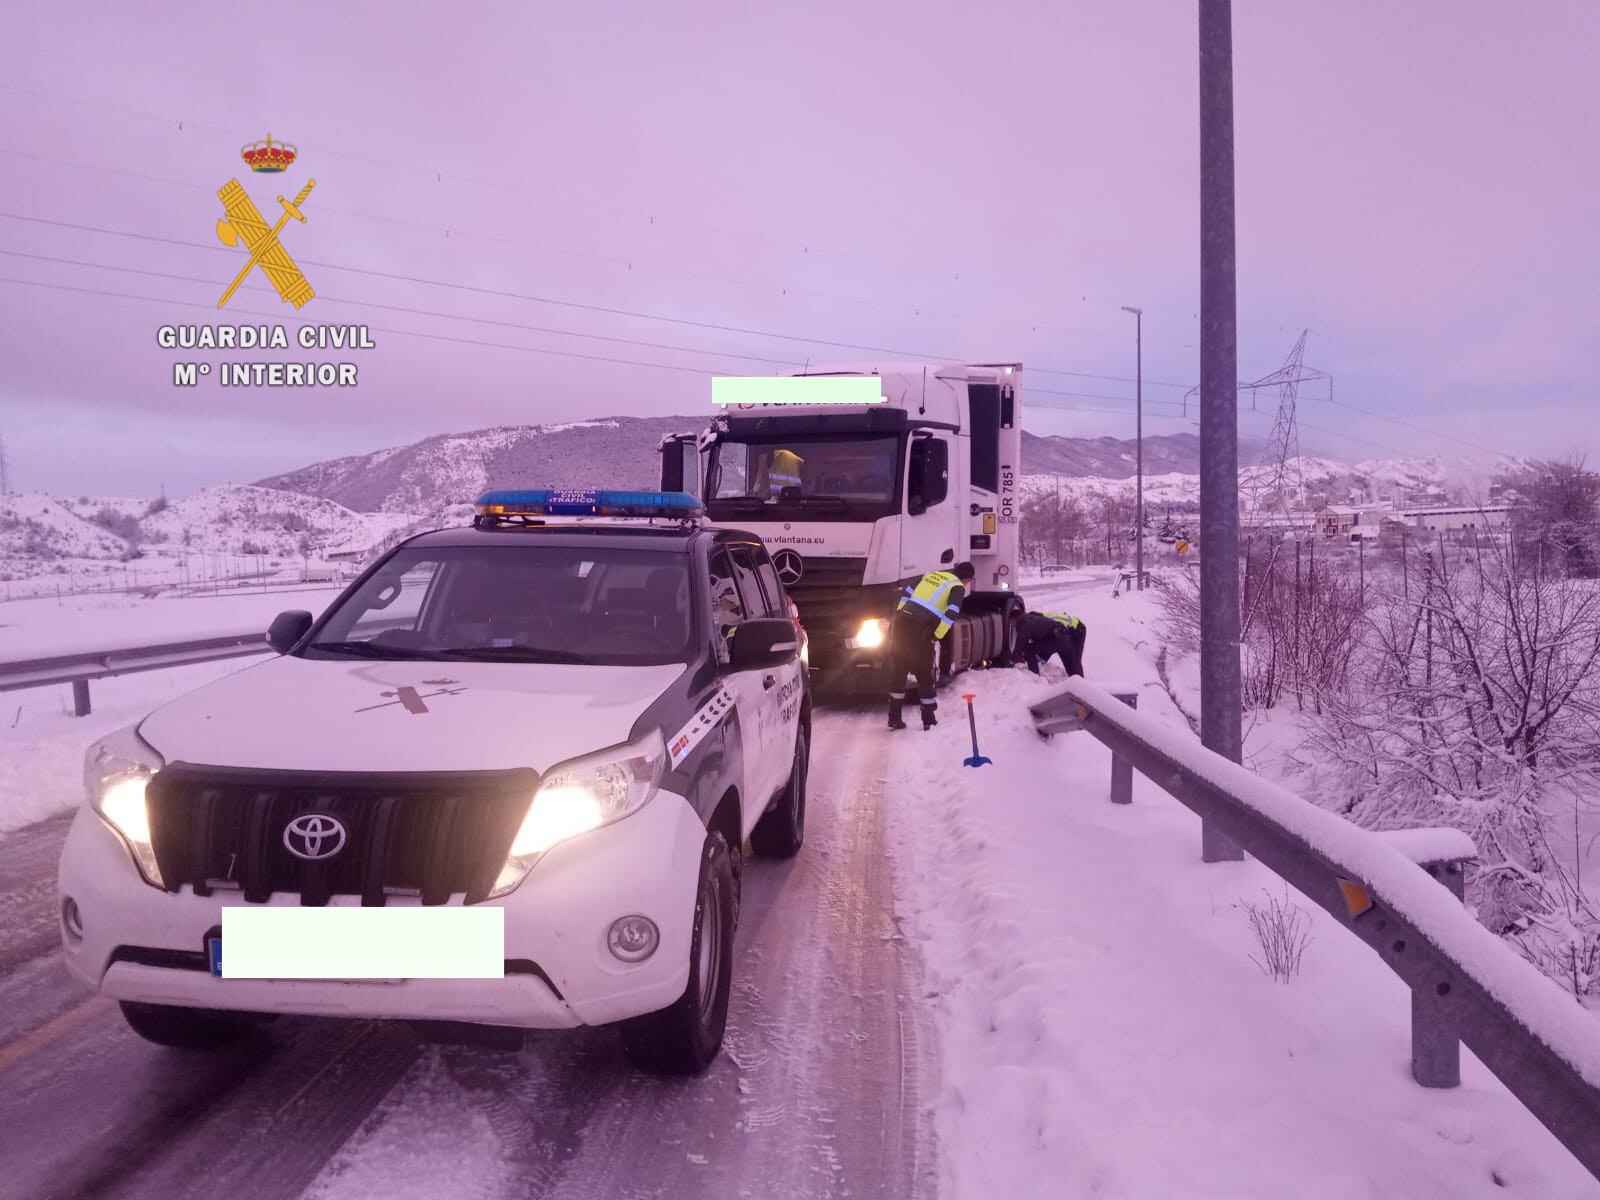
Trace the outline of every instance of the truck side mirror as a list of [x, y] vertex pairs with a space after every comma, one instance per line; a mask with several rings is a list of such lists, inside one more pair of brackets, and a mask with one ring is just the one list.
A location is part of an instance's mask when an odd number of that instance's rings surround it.
[[661, 445], [661, 490], [665, 492], [683, 492], [699, 498], [700, 491], [698, 446], [693, 435], [672, 435], [663, 439]]
[[936, 437], [918, 437], [911, 442], [908, 472], [908, 511], [910, 515], [917, 515], [944, 501], [948, 494], [948, 443]]

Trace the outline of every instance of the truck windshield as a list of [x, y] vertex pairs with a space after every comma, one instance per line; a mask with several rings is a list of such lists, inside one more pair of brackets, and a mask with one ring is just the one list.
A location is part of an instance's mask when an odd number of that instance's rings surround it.
[[687, 661], [692, 631], [689, 556], [671, 551], [543, 545], [408, 547], [394, 552], [379, 569], [339, 599], [303, 653], [305, 657], [565, 663], [596, 665], [652, 665]]
[[715, 444], [710, 467], [708, 501], [735, 512], [767, 506], [818, 510], [805, 514], [816, 519], [877, 517], [899, 510], [899, 439], [893, 436], [860, 438], [720, 440]]

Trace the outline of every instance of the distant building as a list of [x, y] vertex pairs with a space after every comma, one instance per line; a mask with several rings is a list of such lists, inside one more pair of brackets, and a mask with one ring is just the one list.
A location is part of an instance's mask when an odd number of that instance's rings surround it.
[[1446, 505], [1409, 508], [1396, 514], [1410, 530], [1424, 532], [1459, 532], [1498, 529], [1508, 524], [1511, 506], [1507, 504], [1485, 504], [1481, 505]]
[[1376, 538], [1379, 523], [1382, 517], [1390, 512], [1387, 505], [1376, 504], [1353, 501], [1347, 504], [1332, 504], [1324, 506], [1317, 514], [1317, 533], [1324, 538], [1345, 540], [1359, 527], [1369, 529], [1371, 537]]

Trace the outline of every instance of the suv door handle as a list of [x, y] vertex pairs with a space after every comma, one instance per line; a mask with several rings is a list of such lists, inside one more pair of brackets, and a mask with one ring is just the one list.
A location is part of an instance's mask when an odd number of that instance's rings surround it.
[[776, 684], [776, 677], [770, 674], [765, 676], [763, 682], [764, 690], [771, 690]]

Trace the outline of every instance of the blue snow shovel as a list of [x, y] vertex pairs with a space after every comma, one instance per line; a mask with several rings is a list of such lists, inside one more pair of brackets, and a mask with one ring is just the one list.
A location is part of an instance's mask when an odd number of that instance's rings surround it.
[[962, 695], [967, 704], [971, 732], [973, 753], [963, 760], [964, 766], [976, 768], [986, 764], [992, 764], [992, 760], [986, 756], [982, 756], [979, 751], [973, 703], [976, 694], [967, 693]]

